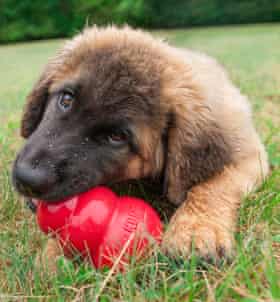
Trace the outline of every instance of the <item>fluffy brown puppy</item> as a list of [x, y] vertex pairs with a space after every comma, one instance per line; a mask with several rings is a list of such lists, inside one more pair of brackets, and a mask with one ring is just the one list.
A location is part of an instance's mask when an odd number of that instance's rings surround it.
[[14, 164], [13, 178], [16, 189], [25, 196], [45, 199], [50, 202], [84, 191], [96, 185], [149, 177], [162, 177], [164, 189], [170, 201], [179, 206], [164, 235], [163, 248], [172, 255], [189, 255], [193, 243], [199, 255], [217, 259], [222, 256], [231, 256], [233, 247], [233, 238], [238, 208], [243, 196], [261, 182], [268, 172], [267, 156], [253, 125], [248, 101], [230, 81], [223, 68], [207, 56], [188, 50], [179, 50], [140, 31], [133, 30], [127, 27], [120, 29], [114, 27], [100, 28], [95, 27], [87, 29], [66, 44], [56, 57], [49, 62], [28, 98], [22, 121], [21, 134], [27, 139]]

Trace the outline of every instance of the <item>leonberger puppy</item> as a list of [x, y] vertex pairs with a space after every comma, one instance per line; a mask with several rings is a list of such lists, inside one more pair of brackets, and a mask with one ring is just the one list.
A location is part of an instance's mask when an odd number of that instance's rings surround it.
[[18, 154], [13, 167], [13, 183], [17, 190], [26, 197], [39, 198], [50, 203], [87, 190], [101, 184], [117, 183], [131, 179], [152, 178], [162, 179], [162, 188], [170, 202], [178, 207], [169, 224], [163, 237], [162, 250], [172, 256], [188, 256], [193, 248], [200, 257], [216, 259], [231, 257], [233, 250], [233, 238], [239, 206], [244, 196], [262, 182], [268, 171], [267, 154], [253, 125], [250, 107], [247, 98], [233, 85], [224, 69], [213, 59], [203, 54], [185, 49], [178, 49], [144, 32], [127, 27], [119, 28], [112, 26], [104, 28], [93, 27], [87, 28], [67, 43], [48, 63], [27, 99], [21, 126], [21, 135], [27, 140]]

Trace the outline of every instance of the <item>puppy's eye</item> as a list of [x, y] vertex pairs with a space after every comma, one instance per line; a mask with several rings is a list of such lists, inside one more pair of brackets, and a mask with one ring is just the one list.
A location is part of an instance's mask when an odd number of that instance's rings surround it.
[[67, 110], [71, 109], [72, 105], [74, 101], [74, 95], [72, 93], [68, 92], [63, 92], [59, 95], [58, 102], [59, 108], [64, 111], [69, 111]]
[[124, 132], [114, 132], [116, 133], [112, 132], [114, 133], [110, 133], [107, 137], [108, 142], [112, 145], [118, 146], [122, 145], [127, 142], [127, 134]]

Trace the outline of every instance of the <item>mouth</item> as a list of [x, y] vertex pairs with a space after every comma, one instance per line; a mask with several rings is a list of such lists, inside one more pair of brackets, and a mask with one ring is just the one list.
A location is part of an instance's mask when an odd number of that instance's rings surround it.
[[61, 190], [61, 192], [57, 192], [54, 194], [49, 193], [39, 197], [39, 196], [30, 195], [28, 196], [25, 195], [24, 198], [26, 206], [34, 213], [36, 213], [37, 208], [40, 201], [50, 204], [55, 204], [62, 203], [75, 196], [85, 192], [96, 186], [90, 186], [90, 187], [83, 190], [79, 190], [74, 193], [71, 194], [67, 192], [64, 191], [66, 190]]
[[25, 198], [25, 203], [27, 207], [28, 208], [32, 211], [30, 212], [36, 213], [38, 205], [38, 201], [35, 199], [29, 198]]
[[44, 201], [48, 203], [59, 203], [73, 196], [84, 192], [97, 185], [94, 184], [80, 185], [76, 184], [60, 183], [56, 183], [53, 187], [48, 189], [43, 192], [35, 191], [26, 186], [22, 189], [14, 180], [14, 186], [17, 191], [27, 200], [29, 201], [40, 200]]
[[27, 197], [24, 198], [26, 207], [32, 211], [30, 212], [36, 213], [37, 211], [38, 206], [39, 202], [45, 202], [51, 204], [55, 204], [62, 203], [72, 198], [69, 196], [66, 198], [54, 201], [45, 201], [44, 199]]

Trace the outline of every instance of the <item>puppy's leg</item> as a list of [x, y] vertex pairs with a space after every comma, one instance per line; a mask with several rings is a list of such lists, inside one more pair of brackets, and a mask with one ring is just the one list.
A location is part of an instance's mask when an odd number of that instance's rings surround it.
[[258, 155], [242, 161], [237, 165], [227, 166], [222, 172], [205, 182], [194, 187], [188, 194], [187, 200], [178, 208], [171, 220], [163, 239], [163, 248], [168, 254], [175, 255], [189, 255], [193, 247], [199, 256], [208, 259], [210, 258], [216, 260], [221, 257], [231, 257], [233, 249], [233, 237], [237, 218], [237, 214], [240, 203], [243, 196], [254, 188], [254, 186], [261, 183], [268, 170], [266, 161], [261, 165]]
[[62, 251], [60, 245], [59, 245], [57, 240], [51, 238], [47, 241], [46, 245], [43, 250], [38, 253], [35, 260], [35, 266], [39, 271], [42, 270], [44, 271], [52, 274], [57, 272], [57, 261], [58, 257], [62, 255]]

